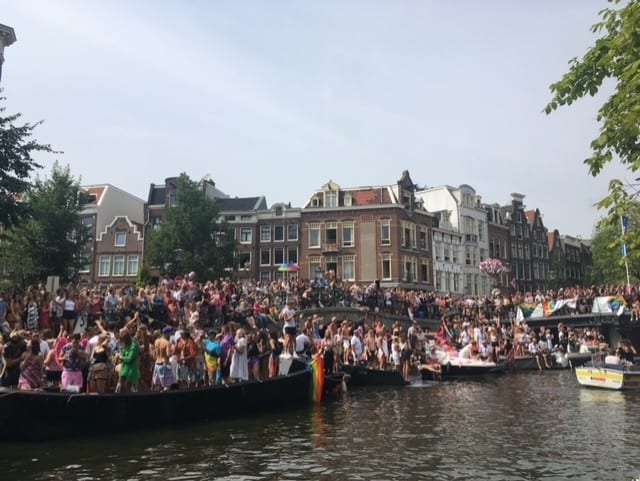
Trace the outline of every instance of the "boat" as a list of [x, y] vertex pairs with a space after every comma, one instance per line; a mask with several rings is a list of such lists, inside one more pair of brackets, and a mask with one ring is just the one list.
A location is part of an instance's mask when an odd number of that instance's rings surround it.
[[500, 374], [506, 372], [506, 362], [502, 361], [497, 363], [492, 361], [476, 359], [470, 359], [458, 357], [457, 352], [450, 352], [438, 351], [437, 354], [440, 367], [440, 374], [436, 373], [426, 365], [419, 365], [418, 368], [421, 374], [422, 380], [442, 379], [442, 380], [459, 378], [483, 376], [489, 374]]
[[221, 419], [247, 414], [251, 415], [268, 410], [310, 404], [314, 388], [314, 374], [308, 363], [293, 359], [288, 365], [288, 371], [270, 379], [182, 390], [174, 390], [163, 392], [138, 392], [94, 394], [63, 392], [27, 391], [8, 389], [0, 390], [0, 442], [32, 441], [88, 435], [93, 436], [180, 425], [201, 421]]
[[342, 371], [348, 376], [347, 381], [347, 387], [354, 387], [389, 386], [405, 386], [409, 384], [398, 371], [392, 370], [383, 370], [369, 367], [363, 364], [354, 365], [352, 364], [346, 364], [341, 367]]
[[633, 364], [629, 364], [622, 362], [609, 362], [609, 356], [603, 360], [601, 356], [597, 354], [592, 356], [592, 360], [579, 367], [575, 368], [576, 377], [580, 385], [587, 387], [591, 387], [614, 390], [635, 390], [640, 389], [640, 366]]

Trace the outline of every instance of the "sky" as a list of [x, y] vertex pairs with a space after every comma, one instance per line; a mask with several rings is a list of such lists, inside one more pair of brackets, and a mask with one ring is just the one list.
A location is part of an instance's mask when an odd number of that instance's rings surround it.
[[210, 174], [219, 189], [233, 197], [265, 196], [268, 204], [286, 201], [299, 208], [330, 179], [344, 187], [395, 185], [405, 169], [419, 186], [470, 184], [486, 203], [510, 204], [512, 191], [525, 195], [526, 209], [539, 209], [548, 230], [590, 239], [596, 222], [605, 214], [593, 205], [606, 195], [609, 181], [616, 176], [627, 181], [634, 176], [615, 163], [593, 179], [583, 162], [598, 131], [597, 112], [607, 91], [547, 116], [542, 111], [552, 96], [548, 86], [562, 77], [572, 57], [581, 57], [596, 39], [590, 30], [606, 0], [473, 1], [383, 0], [272, 1], [62, 0], [0, 0], [0, 23], [14, 27], [18, 41], [6, 48], [2, 79], [5, 113], [21, 112], [23, 122], [45, 121], [35, 130], [35, 138], [64, 154], [39, 156], [41, 178], [48, 176], [55, 161], [67, 166], [82, 185], [109, 183], [146, 201], [150, 185], [184, 172], [194, 181]]

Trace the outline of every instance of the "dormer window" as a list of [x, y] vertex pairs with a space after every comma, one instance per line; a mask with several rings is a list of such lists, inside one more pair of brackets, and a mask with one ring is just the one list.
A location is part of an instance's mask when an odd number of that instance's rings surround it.
[[352, 206], [352, 196], [349, 194], [345, 194], [344, 199], [344, 205], [348, 207]]
[[311, 203], [312, 207], [321, 207], [322, 205], [320, 198], [317, 196], [316, 196], [312, 198]]
[[339, 207], [338, 206], [338, 193], [334, 191], [329, 191], [325, 192], [325, 206], [329, 208]]
[[283, 210], [282, 206], [279, 206], [275, 208], [275, 216], [282, 216], [283, 214]]

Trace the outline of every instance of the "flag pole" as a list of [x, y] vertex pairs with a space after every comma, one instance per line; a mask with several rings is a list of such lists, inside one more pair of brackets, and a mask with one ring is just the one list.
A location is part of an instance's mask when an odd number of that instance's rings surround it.
[[622, 254], [624, 261], [626, 273], [627, 287], [627, 293], [630, 294], [630, 279], [628, 262], [627, 255], [627, 246], [624, 237], [627, 233], [628, 229], [628, 217], [625, 215], [621, 215], [621, 230], [623, 238], [622, 247]]

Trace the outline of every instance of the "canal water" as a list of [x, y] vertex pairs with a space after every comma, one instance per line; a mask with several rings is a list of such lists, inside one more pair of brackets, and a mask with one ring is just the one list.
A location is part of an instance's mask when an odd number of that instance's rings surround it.
[[175, 429], [93, 439], [81, 439], [41, 444], [0, 446], [1, 480], [141, 480], [404, 480], [632, 480], [640, 476], [640, 393], [581, 389], [571, 371], [507, 374], [480, 380], [416, 384], [406, 388], [355, 389], [332, 403], [269, 413], [253, 412], [242, 418]]

